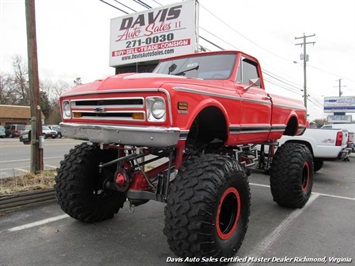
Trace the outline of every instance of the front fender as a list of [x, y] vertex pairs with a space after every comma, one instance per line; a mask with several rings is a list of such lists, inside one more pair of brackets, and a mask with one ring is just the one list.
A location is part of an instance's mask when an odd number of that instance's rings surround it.
[[218, 101], [216, 99], [208, 98], [210, 99], [205, 99], [198, 104], [192, 111], [189, 115], [186, 126], [186, 129], [190, 129], [193, 123], [196, 118], [202, 111], [203, 110], [209, 107], [215, 107], [219, 109], [222, 113], [226, 121], [226, 125], [229, 125], [230, 123], [229, 117], [227, 112], [223, 105]]

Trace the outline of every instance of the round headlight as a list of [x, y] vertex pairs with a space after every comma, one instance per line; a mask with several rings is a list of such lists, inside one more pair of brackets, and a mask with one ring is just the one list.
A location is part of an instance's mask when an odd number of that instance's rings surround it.
[[151, 111], [154, 118], [156, 119], [160, 119], [164, 117], [165, 115], [165, 102], [162, 100], [159, 99], [154, 101], [151, 107]]
[[64, 101], [66, 102], [63, 102], [63, 117], [66, 118], [70, 118], [71, 116], [70, 105], [68, 101]]

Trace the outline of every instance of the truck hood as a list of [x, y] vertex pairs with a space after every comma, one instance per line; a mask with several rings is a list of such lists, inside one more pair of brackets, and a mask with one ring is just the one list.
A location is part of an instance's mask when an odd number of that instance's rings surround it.
[[97, 80], [91, 83], [79, 85], [71, 90], [65, 93], [61, 96], [70, 96], [77, 95], [90, 94], [104, 92], [110, 92], [124, 90], [128, 89], [134, 91], [135, 89], [150, 88], [160, 88], [164, 83], [175, 84], [173, 83], [183, 84], [211, 86], [211, 85], [223, 87], [222, 84], [227, 80], [216, 81], [197, 79], [193, 79], [180, 76], [152, 73], [125, 73], [112, 76], [102, 80]]

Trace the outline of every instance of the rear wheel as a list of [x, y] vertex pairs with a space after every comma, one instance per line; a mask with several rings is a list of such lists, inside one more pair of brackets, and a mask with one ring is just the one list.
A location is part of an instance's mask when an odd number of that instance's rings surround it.
[[118, 191], [108, 190], [103, 187], [105, 176], [113, 174], [114, 169], [105, 169], [102, 174], [99, 171], [99, 162], [106, 162], [115, 158], [117, 152], [109, 150], [101, 150], [94, 146], [83, 143], [70, 150], [61, 163], [58, 173], [55, 179], [56, 183], [55, 188], [58, 202], [62, 209], [73, 218], [81, 221], [90, 223], [97, 222], [113, 217], [123, 205], [125, 201], [125, 197], [123, 193]]
[[311, 194], [313, 183], [313, 158], [311, 153], [308, 148], [304, 145], [296, 143], [286, 143], [278, 148], [273, 160], [270, 170], [270, 180], [271, 190], [274, 201], [281, 206], [293, 208], [300, 208], [304, 206], [308, 200]]
[[324, 165], [324, 161], [319, 159], [314, 159], [314, 172], [316, 172], [320, 170], [323, 166]]
[[165, 225], [164, 232], [167, 237], [170, 248], [177, 256], [186, 257], [194, 257], [198, 258], [207, 257], [219, 258], [220, 257], [231, 257], [238, 251], [246, 234], [250, 211], [250, 190], [248, 181], [246, 175], [240, 166], [234, 159], [219, 155], [214, 155], [210, 154], [202, 157], [196, 157], [186, 162], [179, 170], [178, 174], [171, 184], [167, 205], [165, 208]]

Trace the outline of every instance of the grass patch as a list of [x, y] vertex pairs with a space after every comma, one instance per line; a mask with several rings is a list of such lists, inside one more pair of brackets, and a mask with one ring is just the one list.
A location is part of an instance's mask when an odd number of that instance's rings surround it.
[[37, 174], [30, 173], [20, 176], [13, 177], [9, 178], [4, 178], [0, 179], [0, 195], [7, 195], [16, 193], [36, 190], [40, 190], [53, 188], [55, 182], [54, 178], [57, 172], [53, 170], [51, 171], [43, 171], [42, 173], [35, 175]]

